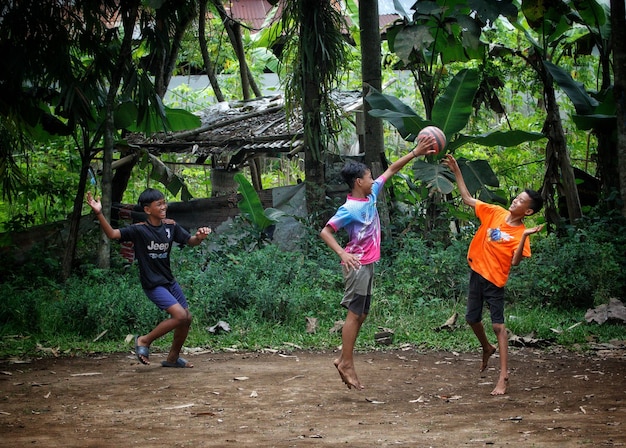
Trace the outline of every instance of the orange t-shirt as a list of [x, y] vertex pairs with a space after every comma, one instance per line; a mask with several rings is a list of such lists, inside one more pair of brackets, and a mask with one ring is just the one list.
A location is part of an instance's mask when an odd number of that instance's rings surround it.
[[[502, 287], [506, 284], [511, 267], [512, 258], [526, 228], [523, 224], [518, 226], [511, 226], [506, 223], [506, 218], [510, 212], [502, 207], [485, 203], [477, 199], [475, 207], [475, 212], [481, 223], [469, 247], [467, 258], [470, 268], [497, 286]], [[530, 257], [531, 253], [529, 239], [524, 242], [523, 257]]]

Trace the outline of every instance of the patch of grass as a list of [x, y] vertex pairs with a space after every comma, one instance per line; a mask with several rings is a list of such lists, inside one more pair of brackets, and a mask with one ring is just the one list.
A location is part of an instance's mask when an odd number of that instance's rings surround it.
[[[217, 252], [204, 247], [172, 251], [172, 267], [187, 297], [194, 320], [186, 346], [220, 351], [232, 349], [245, 350], [275, 349], [288, 351], [296, 347], [311, 350], [334, 350], [341, 345], [341, 334], [328, 332], [337, 321], [345, 319], [346, 311], [339, 305], [343, 294], [343, 282], [338, 259], [317, 237], [307, 240], [306, 252], [286, 252], [271, 244], [250, 252], [224, 246]], [[0, 358], [87, 354], [131, 351], [133, 346], [125, 340], [129, 334], [145, 333], [167, 316], [149, 301], [141, 289], [136, 264], [129, 269], [117, 265], [106, 272], [84, 264], [81, 272], [64, 283], [32, 281], [22, 278], [4, 285], [6, 300], [0, 315]], [[454, 241], [445, 246], [406, 237], [387, 244], [383, 258], [377, 266], [371, 310], [357, 341], [356, 351], [409, 347], [421, 350], [464, 351], [477, 350], [478, 343], [464, 319], [467, 283], [469, 272], [465, 258], [467, 240]], [[585, 351], [592, 340], [600, 343], [626, 338], [626, 326], [609, 324], [597, 325], [584, 323], [585, 307], [566, 306], [557, 300], [566, 290], [558, 285], [551, 290], [559, 291], [554, 300], [546, 302], [546, 290], [539, 296], [529, 295], [529, 287], [545, 281], [558, 282], [551, 256], [559, 256], [552, 244], [538, 245], [532, 256], [542, 263], [533, 267], [528, 259], [520, 266], [510, 289], [505, 310], [506, 326], [518, 336], [533, 336], [567, 348]], [[382, 328], [394, 330], [392, 346], [376, 346], [374, 335]], [[232, 329], [229, 333], [211, 334], [206, 329], [221, 320], [228, 322]], [[459, 316], [453, 330], [436, 331], [455, 311]], [[167, 351], [172, 334], [154, 342], [153, 349]], [[318, 318], [317, 332], [310, 334], [306, 332], [306, 317]], [[483, 319], [490, 341], [496, 343], [486, 311]], [[608, 268], [622, 261], [606, 251]], [[585, 263], [569, 266], [585, 273]]]

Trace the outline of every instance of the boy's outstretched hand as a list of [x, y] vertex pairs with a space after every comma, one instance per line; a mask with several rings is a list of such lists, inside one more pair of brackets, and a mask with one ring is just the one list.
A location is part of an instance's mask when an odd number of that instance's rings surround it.
[[198, 228], [196, 233], [195, 236], [201, 241], [205, 239], [212, 231], [211, 228], [207, 227], [201, 227], [199, 228]]
[[542, 224], [532, 228], [528, 228], [524, 231], [524, 235], [527, 236], [538, 232], [541, 231], [544, 226], [544, 224]]
[[421, 156], [422, 155], [427, 156], [432, 155], [436, 155], [438, 152], [436, 145], [436, 139], [431, 135], [427, 135], [426, 137], [422, 138], [418, 141], [418, 145], [411, 151], [415, 157]]
[[446, 166], [455, 174], [460, 171], [459, 165], [458, 164], [456, 160], [453, 156], [452, 154], [446, 154], [443, 160], [442, 159], [442, 163]]
[[97, 214], [102, 212], [102, 206], [99, 198], [95, 199], [94, 198], [91, 192], [87, 192], [87, 194], [86, 203], [91, 207], [93, 211]]

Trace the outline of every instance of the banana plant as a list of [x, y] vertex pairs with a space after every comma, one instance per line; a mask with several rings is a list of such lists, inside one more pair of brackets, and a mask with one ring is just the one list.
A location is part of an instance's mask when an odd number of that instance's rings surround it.
[[[414, 165], [414, 177], [422, 182], [446, 195], [453, 191], [454, 186], [450, 181], [450, 172], [438, 164], [433, 164], [432, 161], [438, 162], [446, 153], [454, 153], [459, 147], [471, 143], [490, 147], [495, 146], [509, 147], [516, 146], [524, 142], [539, 140], [545, 138], [543, 133], [518, 130], [509, 131], [497, 129], [476, 135], [462, 133], [467, 126], [471, 117], [473, 100], [479, 86], [479, 77], [476, 69], [462, 69], [451, 81], [443, 93], [434, 103], [432, 110], [432, 121], [421, 117], [410, 107], [397, 98], [374, 90], [369, 93], [366, 98], [372, 109], [369, 114], [386, 120], [395, 127], [401, 136], [408, 141], [415, 141], [420, 130], [429, 125], [438, 126], [444, 133], [448, 142], [443, 151], [431, 158], [431, 162], [419, 160]], [[463, 175], [471, 175], [479, 184], [475, 191], [480, 191], [492, 200], [504, 201], [501, 197], [489, 192], [489, 187], [498, 187], [497, 180], [487, 160], [472, 164], [471, 174], [466, 164], [461, 165]]]
[[257, 244], [270, 240], [273, 232], [273, 226], [278, 223], [281, 217], [287, 215], [283, 212], [274, 208], [270, 208], [264, 209], [258, 194], [251, 184], [242, 173], [238, 173], [233, 177], [239, 186], [238, 191], [241, 195], [242, 199], [237, 203], [242, 217], [252, 226]]

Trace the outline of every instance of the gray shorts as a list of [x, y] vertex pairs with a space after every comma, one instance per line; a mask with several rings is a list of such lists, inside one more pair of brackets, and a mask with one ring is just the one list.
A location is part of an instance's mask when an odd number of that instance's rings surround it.
[[370, 309], [372, 291], [373, 287], [374, 267], [374, 263], [363, 265], [357, 270], [347, 268], [343, 265], [344, 286], [344, 296], [341, 302], [341, 305], [359, 316], [368, 314]]
[[492, 324], [500, 324], [504, 323], [504, 287], [499, 287], [487, 280], [478, 273], [471, 271], [469, 283], [469, 290], [466, 314], [466, 321], [471, 324], [482, 321], [483, 304], [487, 302], [491, 317]]

